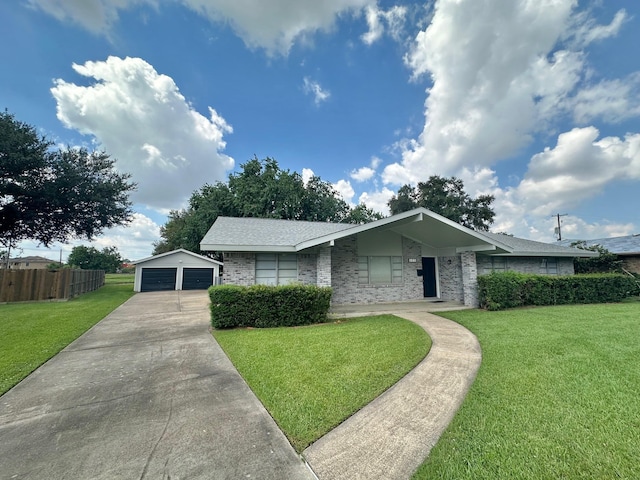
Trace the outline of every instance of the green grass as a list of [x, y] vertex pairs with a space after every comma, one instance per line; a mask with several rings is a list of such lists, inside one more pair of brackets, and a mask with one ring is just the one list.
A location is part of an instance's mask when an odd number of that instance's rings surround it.
[[130, 285], [107, 285], [95, 291], [66, 302], [37, 302], [6, 304], [0, 304], [0, 396], [57, 353], [134, 294]]
[[112, 284], [128, 284], [133, 285], [134, 281], [134, 274], [118, 273], [111, 274], [105, 274], [105, 284], [109, 285]]
[[384, 315], [313, 326], [287, 328], [220, 330], [213, 331], [215, 337], [255, 393], [287, 436], [298, 453], [393, 385], [417, 364], [428, 353], [431, 343], [423, 329], [409, 321], [388, 315]]
[[443, 315], [464, 325], [477, 335], [482, 347], [483, 361], [476, 380], [456, 417], [413, 479], [626, 479], [639, 478], [640, 463], [640, 302], [620, 304], [552, 307], [511, 310], [500, 312], [469, 311], [449, 312]]

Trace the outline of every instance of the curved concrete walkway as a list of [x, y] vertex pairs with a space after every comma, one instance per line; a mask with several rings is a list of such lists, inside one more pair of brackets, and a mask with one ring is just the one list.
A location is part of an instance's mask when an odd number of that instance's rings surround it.
[[387, 480], [408, 479], [424, 460], [454, 416], [474, 380], [481, 361], [481, 352], [479, 344], [475, 336], [459, 324], [423, 311], [402, 311], [402, 305], [397, 305], [396, 315], [413, 321], [424, 328], [432, 339], [432, 347], [427, 357], [406, 376], [383, 394], [305, 450], [302, 454], [320, 480], [367, 480], [382, 479]]

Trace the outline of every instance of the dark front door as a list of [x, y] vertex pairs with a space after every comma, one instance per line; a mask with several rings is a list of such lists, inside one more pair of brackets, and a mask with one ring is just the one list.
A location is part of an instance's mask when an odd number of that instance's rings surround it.
[[200, 290], [209, 288], [213, 283], [213, 278], [214, 268], [183, 268], [183, 279], [182, 290]]
[[435, 258], [431, 257], [422, 257], [423, 285], [424, 293], [424, 297], [437, 297], [436, 280]]

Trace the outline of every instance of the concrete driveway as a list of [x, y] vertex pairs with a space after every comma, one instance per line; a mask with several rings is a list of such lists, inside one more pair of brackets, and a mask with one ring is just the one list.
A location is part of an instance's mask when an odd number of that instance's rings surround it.
[[297, 454], [209, 333], [208, 299], [205, 291], [190, 292], [165, 292], [137, 294], [13, 389], [0, 398], [0, 479], [40, 479], [314, 479], [313, 475]]

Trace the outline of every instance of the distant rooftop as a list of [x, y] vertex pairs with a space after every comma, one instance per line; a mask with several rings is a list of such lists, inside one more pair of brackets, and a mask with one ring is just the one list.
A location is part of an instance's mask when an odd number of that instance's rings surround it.
[[[613, 253], [620, 255], [640, 254], [640, 234], [635, 234], [633, 235], [587, 240], [585, 242], [587, 246], [599, 245]], [[581, 240], [573, 240], [563, 240], [557, 243], [559, 245], [563, 245], [568, 246], [572, 243]]]

